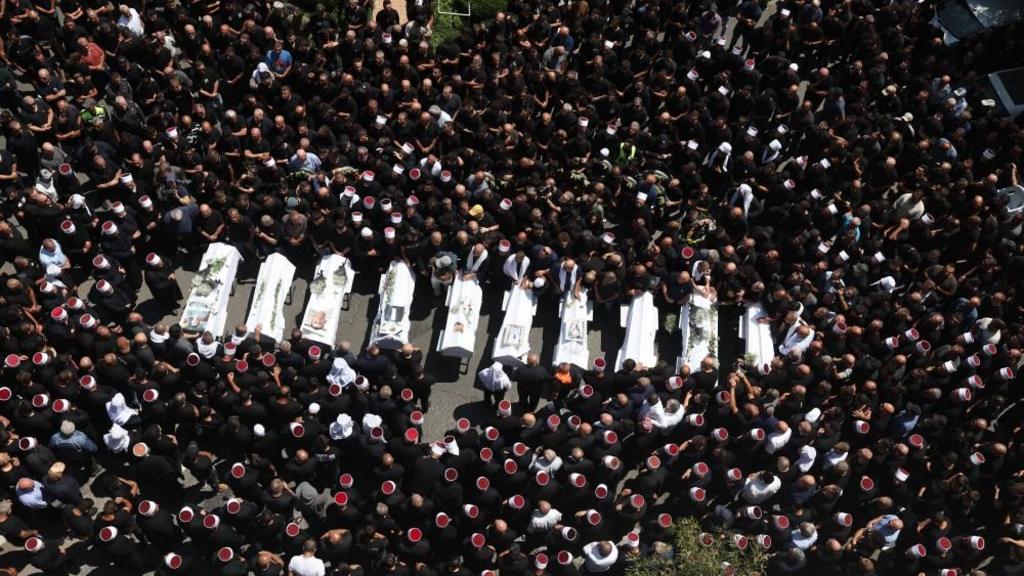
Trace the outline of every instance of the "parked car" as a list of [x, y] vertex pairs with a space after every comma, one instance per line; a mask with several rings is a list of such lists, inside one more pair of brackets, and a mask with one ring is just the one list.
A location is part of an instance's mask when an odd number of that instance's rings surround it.
[[943, 31], [943, 40], [948, 45], [954, 44], [962, 39], [987, 29], [1024, 21], [1024, 3], [1019, 0], [941, 0], [936, 7], [936, 13], [932, 23]]
[[1016, 118], [1024, 112], [1024, 67], [1016, 67], [987, 74], [979, 79], [980, 101], [982, 106], [995, 108], [998, 115]]

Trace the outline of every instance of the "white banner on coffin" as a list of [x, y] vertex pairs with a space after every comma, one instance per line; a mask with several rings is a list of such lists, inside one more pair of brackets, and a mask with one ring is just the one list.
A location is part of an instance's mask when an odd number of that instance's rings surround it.
[[537, 306], [536, 298], [531, 289], [515, 285], [506, 295], [505, 315], [499, 332], [494, 342], [493, 358], [500, 362], [515, 365], [523, 364], [530, 349], [529, 336]]
[[571, 292], [567, 292], [561, 306], [561, 322], [558, 341], [555, 347], [553, 360], [553, 364], [569, 363], [584, 369], [589, 368], [588, 322], [593, 317], [593, 307], [585, 292], [581, 292], [580, 298], [576, 298]]
[[199, 332], [210, 331], [216, 338], [223, 335], [232, 286], [236, 279], [239, 264], [242, 259], [241, 254], [234, 247], [224, 243], [212, 243], [203, 255], [198, 271], [192, 279], [191, 290], [179, 322], [184, 330]]
[[691, 297], [689, 303], [681, 307], [680, 312], [679, 324], [682, 341], [682, 355], [677, 359], [676, 370], [684, 364], [688, 365], [694, 372], [698, 371], [702, 360], [707, 356], [711, 355], [717, 358], [719, 341], [718, 334], [718, 314], [717, 305], [704, 296], [694, 293]]
[[760, 367], [771, 362], [775, 354], [775, 347], [771, 333], [770, 324], [761, 323], [757, 320], [768, 316], [759, 302], [752, 302], [747, 305], [744, 315], [740, 320], [739, 332], [740, 337], [744, 339], [746, 360], [751, 368]]
[[333, 347], [334, 345], [345, 297], [351, 293], [355, 274], [350, 261], [341, 255], [333, 254], [322, 257], [316, 269], [310, 287], [310, 298], [305, 310], [300, 328], [305, 338]]
[[378, 292], [379, 296], [379, 303], [376, 317], [373, 324], [369, 341], [382, 348], [393, 349], [399, 348], [408, 341], [411, 322], [409, 316], [415, 288], [415, 277], [405, 262], [396, 260], [391, 262], [387, 271], [382, 276]]
[[482, 291], [476, 279], [466, 280], [458, 277], [448, 289], [446, 304], [449, 307], [445, 327], [439, 338], [438, 349], [443, 356], [462, 358], [470, 358], [474, 351], [482, 301]]
[[284, 304], [291, 289], [296, 268], [286, 257], [278, 253], [269, 255], [260, 268], [254, 290], [254, 295], [245, 324], [251, 334], [259, 324], [263, 334], [279, 342], [283, 339], [285, 325]]
[[653, 297], [648, 291], [639, 295], [634, 296], [625, 315], [625, 326], [626, 330], [624, 342], [617, 355], [615, 369], [619, 370], [626, 359], [631, 359], [638, 363], [651, 367], [656, 364], [655, 337], [659, 322], [657, 309], [654, 304]]

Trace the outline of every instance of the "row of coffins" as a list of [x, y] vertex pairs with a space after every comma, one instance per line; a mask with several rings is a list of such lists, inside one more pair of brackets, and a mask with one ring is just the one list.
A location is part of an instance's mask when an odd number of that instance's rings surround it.
[[[215, 242], [205, 252], [180, 320], [185, 330], [223, 334], [227, 319], [228, 301], [232, 293], [242, 255], [231, 245]], [[309, 284], [309, 297], [300, 326], [304, 338], [330, 346], [335, 343], [341, 315], [352, 292], [355, 273], [349, 260], [337, 254], [322, 257]], [[371, 327], [369, 342], [387, 349], [397, 349], [409, 341], [410, 313], [417, 279], [405, 262], [393, 261], [379, 281], [377, 311]], [[475, 355], [483, 293], [476, 279], [459, 277], [448, 287], [445, 303], [447, 310], [446, 322], [438, 337], [436, 349], [442, 356], [466, 360]], [[296, 268], [283, 254], [272, 254], [260, 266], [246, 323], [250, 331], [259, 326], [263, 334], [279, 341], [285, 336], [284, 306], [290, 298]], [[502, 324], [493, 342], [492, 358], [508, 366], [522, 365], [531, 350], [530, 333], [537, 310], [537, 298], [530, 286], [516, 285], [504, 293]], [[676, 368], [686, 365], [695, 371], [705, 357], [718, 354], [718, 313], [714, 299], [697, 292], [680, 309], [678, 321], [683, 353], [676, 359]], [[659, 328], [659, 312], [650, 293], [644, 291], [620, 309], [620, 322], [626, 333], [615, 362], [618, 370], [627, 358], [647, 367], [657, 363], [655, 336]], [[560, 325], [552, 363], [588, 367], [590, 363], [589, 323], [593, 318], [593, 305], [585, 295], [568, 292], [559, 304]], [[759, 367], [770, 362], [776, 351], [762, 306], [751, 302], [740, 320], [739, 335], [744, 342], [745, 360]]]

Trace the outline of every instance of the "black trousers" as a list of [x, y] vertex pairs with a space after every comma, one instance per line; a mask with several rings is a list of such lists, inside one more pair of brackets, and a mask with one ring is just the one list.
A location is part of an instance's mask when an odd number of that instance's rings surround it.
[[503, 390], [493, 391], [484, 388], [484, 399], [485, 401], [491, 409], [497, 409], [498, 405], [505, 398], [507, 390], [501, 389]]

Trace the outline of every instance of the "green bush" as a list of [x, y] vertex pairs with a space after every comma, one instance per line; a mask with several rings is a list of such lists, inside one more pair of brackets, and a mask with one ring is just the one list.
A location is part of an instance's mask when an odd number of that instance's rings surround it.
[[435, 48], [447, 40], [456, 37], [460, 34], [463, 23], [463, 17], [447, 14], [435, 14], [435, 16], [432, 28], [431, 37], [431, 43]]
[[[506, 9], [508, 0], [441, 0], [435, 6], [435, 16], [432, 30], [431, 41], [435, 48], [450, 38], [457, 37], [463, 26], [471, 22], [485, 22], [493, 19], [497, 13]], [[441, 14], [440, 12], [470, 13], [470, 17], [463, 17], [450, 14]]]
[[497, 13], [505, 10], [507, 6], [507, 0], [470, 0], [472, 4], [472, 17], [474, 21], [483, 21], [493, 19]]
[[696, 519], [692, 518], [684, 518], [677, 521], [674, 526], [673, 558], [667, 559], [651, 554], [646, 556], [627, 570], [627, 576], [720, 576], [729, 572], [737, 576], [759, 576], [765, 573], [767, 561], [767, 553], [751, 538], [746, 550], [741, 551], [734, 542], [734, 535], [729, 533], [708, 535], [704, 533]]

